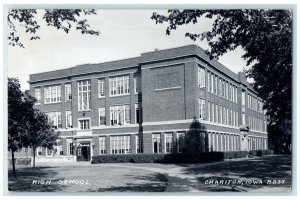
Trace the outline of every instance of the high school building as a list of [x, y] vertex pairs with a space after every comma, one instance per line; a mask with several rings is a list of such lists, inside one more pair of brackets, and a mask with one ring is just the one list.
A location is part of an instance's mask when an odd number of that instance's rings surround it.
[[[78, 161], [90, 160], [93, 155], [111, 154], [162, 153], [174, 153], [216, 151], [234, 151], [260, 149], [267, 149], [266, 115], [263, 109], [263, 101], [248, 83], [243, 73], [236, 74], [215, 60], [210, 60], [200, 47], [192, 45], [182, 47], [143, 53], [138, 57], [97, 64], [87, 64], [60, 70], [30, 75], [30, 91], [37, 100], [36, 107], [47, 114], [49, 119], [60, 136], [57, 146], [52, 150], [39, 148], [37, 154], [42, 156], [73, 157]], [[199, 131], [201, 141], [193, 141], [189, 135], [192, 130]], [[188, 148], [192, 144], [196, 148]]]

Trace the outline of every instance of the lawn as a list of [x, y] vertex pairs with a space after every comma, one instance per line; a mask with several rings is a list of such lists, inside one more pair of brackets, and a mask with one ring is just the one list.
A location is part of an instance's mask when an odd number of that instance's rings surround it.
[[[9, 170], [9, 191], [16, 191], [39, 192], [54, 192], [58, 191], [63, 192], [289, 192], [292, 186], [291, 169], [291, 156], [271, 156], [234, 160], [214, 163], [198, 164], [166, 164], [148, 163], [144, 164], [130, 163], [101, 164], [79, 163], [60, 164], [60, 166], [39, 166], [34, 169], [30, 167], [17, 168], [18, 180], [13, 180], [11, 170]], [[33, 184], [33, 180], [51, 180], [51, 184]], [[82, 184], [76, 182], [82, 181]], [[63, 181], [67, 181], [65, 185]]]
[[[146, 192], [162, 192], [166, 189], [167, 182], [166, 178], [161, 174], [145, 170], [134, 170], [130, 168], [109, 167], [109, 168], [99, 165], [92, 165], [88, 163], [74, 163], [74, 165], [67, 165], [47, 167], [46, 166], [33, 168], [29, 167], [17, 168], [17, 180], [12, 180], [12, 174], [10, 169], [9, 172], [9, 191], [28, 192], [54, 192], [58, 191], [67, 192]], [[33, 180], [42, 180], [47, 183], [51, 180], [50, 184], [37, 184]]]

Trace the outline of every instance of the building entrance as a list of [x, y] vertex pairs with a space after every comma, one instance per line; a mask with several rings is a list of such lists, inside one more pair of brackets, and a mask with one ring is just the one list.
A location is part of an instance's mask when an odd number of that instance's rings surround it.
[[90, 161], [90, 143], [80, 143], [77, 148], [77, 161]]

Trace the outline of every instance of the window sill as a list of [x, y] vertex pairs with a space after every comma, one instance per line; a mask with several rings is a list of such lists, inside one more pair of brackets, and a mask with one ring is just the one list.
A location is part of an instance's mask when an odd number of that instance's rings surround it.
[[91, 109], [86, 109], [88, 110], [78, 110], [78, 112], [84, 112], [91, 111]]
[[58, 104], [63, 102], [60, 101], [58, 102], [51, 102], [45, 103], [47, 102], [44, 103], [45, 105], [50, 104]]
[[155, 89], [155, 91], [159, 92], [160, 91], [173, 90], [180, 89], [181, 87], [182, 86], [178, 86], [176, 87], [171, 87], [167, 88]]
[[128, 96], [131, 94], [129, 92], [128, 94], [124, 94], [116, 95], [111, 95], [108, 97], [115, 97]]

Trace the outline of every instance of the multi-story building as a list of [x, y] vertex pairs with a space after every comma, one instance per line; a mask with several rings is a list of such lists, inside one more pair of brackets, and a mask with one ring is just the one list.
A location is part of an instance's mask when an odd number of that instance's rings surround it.
[[[244, 73], [236, 74], [215, 60], [210, 60], [203, 50], [195, 45], [143, 53], [138, 57], [97, 64], [87, 64], [65, 69], [30, 75], [30, 90], [37, 100], [36, 107], [47, 114], [54, 127], [59, 134], [60, 140], [54, 150], [47, 150], [39, 149], [36, 155], [61, 156], [74, 156], [78, 161], [85, 160], [90, 160], [92, 155], [139, 153], [176, 153], [202, 151], [233, 151], [259, 149], [267, 149], [266, 117], [263, 108], [263, 101], [246, 80]], [[198, 131], [200, 140], [188, 136], [195, 130]]]

